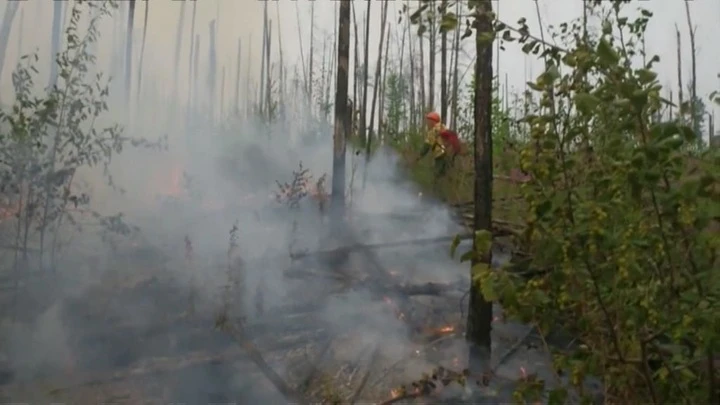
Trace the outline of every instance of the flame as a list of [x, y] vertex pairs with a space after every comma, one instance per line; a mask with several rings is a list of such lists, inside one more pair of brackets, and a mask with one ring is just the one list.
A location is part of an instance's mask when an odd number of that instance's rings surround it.
[[455, 327], [453, 326], [443, 326], [445, 327], [438, 328], [437, 331], [441, 333], [450, 333], [455, 331]]
[[392, 399], [394, 399], [400, 397], [401, 393], [399, 389], [391, 389], [390, 391], [390, 395]]

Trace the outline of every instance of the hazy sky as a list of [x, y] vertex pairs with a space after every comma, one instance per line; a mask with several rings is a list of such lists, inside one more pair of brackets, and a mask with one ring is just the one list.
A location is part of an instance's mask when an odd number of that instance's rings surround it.
[[[252, 47], [252, 67], [257, 75], [260, 63], [261, 31], [264, 2], [252, 0], [199, 0], [197, 4], [197, 33], [201, 35], [201, 56], [207, 55], [208, 23], [215, 18], [219, 18], [218, 65], [227, 67], [227, 86], [234, 86], [238, 39], [242, 37], [243, 49], [241, 68], [244, 77], [248, 61], [248, 47]], [[150, 3], [147, 47], [145, 57], [145, 82], [149, 81], [160, 90], [169, 94], [174, 63], [175, 35], [182, 2], [170, 0], [153, 0], [148, 3], [137, 2], [135, 39], [135, 62], [139, 55], [145, 6]], [[685, 72], [690, 73], [690, 51], [684, 1], [680, 0], [634, 1], [630, 8], [642, 6], [655, 12], [647, 36], [647, 50], [661, 56], [661, 64], [657, 66], [662, 83], [676, 84], [675, 27], [676, 22], [683, 36], [683, 61]], [[715, 42], [720, 38], [720, 0], [693, 0], [690, 5], [693, 21], [697, 28], [698, 74], [699, 93], [704, 96], [720, 87], [720, 49]], [[273, 59], [277, 60], [278, 43], [274, 41], [280, 30], [286, 66], [300, 59], [298, 20], [306, 61], [309, 48], [311, 0], [280, 0], [269, 2], [269, 14], [273, 22]], [[41, 57], [48, 58], [53, 4], [51, 0], [28, 0], [22, 3], [22, 54], [38, 47]], [[510, 86], [521, 87], [529, 73], [538, 74], [542, 63], [526, 58], [516, 46], [509, 44], [500, 59], [501, 79], [507, 75]], [[541, 16], [545, 27], [581, 16], [582, 4], [580, 0], [540, 0]], [[316, 67], [322, 54], [322, 38], [330, 38], [335, 24], [335, 9], [338, 2], [331, 0], [315, 0]], [[537, 32], [538, 26], [534, 3], [530, 0], [509, 0], [494, 3], [502, 20], [513, 25], [520, 17], [526, 17], [532, 31]], [[379, 34], [381, 0], [372, 3], [371, 20], [371, 72], [373, 68]], [[186, 75], [189, 53], [189, 24], [194, 2], [186, 2], [186, 28], [180, 66], [180, 76]], [[8, 63], [17, 57], [21, 14], [17, 13], [7, 54]], [[102, 56], [108, 64], [108, 49], [113, 39], [113, 24], [108, 19], [103, 26], [104, 35]], [[10, 83], [10, 69], [7, 65], [0, 81], [0, 92], [6, 92]], [[397, 22], [397, 12], [405, 2], [393, 0], [389, 6], [393, 24]], [[355, 1], [356, 14], [361, 25], [366, 7], [366, 1]], [[466, 40], [467, 62], [473, 55], [472, 44]], [[279, 14], [281, 24], [277, 24]]]

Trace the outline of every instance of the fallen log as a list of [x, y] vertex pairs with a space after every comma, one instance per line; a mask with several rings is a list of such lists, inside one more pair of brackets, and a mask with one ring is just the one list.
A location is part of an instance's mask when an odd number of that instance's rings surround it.
[[242, 328], [238, 326], [231, 324], [225, 319], [221, 318], [216, 322], [217, 327], [229, 333], [243, 348], [251, 359], [265, 376], [290, 403], [301, 405], [310, 405], [309, 401], [302, 395], [291, 388], [272, 368], [265, 360], [260, 352], [250, 340]]

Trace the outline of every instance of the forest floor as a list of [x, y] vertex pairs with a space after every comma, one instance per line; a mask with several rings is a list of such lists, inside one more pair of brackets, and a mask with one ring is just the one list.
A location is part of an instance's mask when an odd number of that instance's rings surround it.
[[[251, 311], [247, 299], [231, 308], [228, 323], [243, 331], [240, 335], [216, 328], [222, 302], [218, 285], [202, 287], [205, 295], [176, 270], [187, 265], [180, 252], [170, 253], [151, 238], [126, 242], [114, 252], [104, 278], [79, 292], [59, 298], [26, 284], [22, 302], [34, 301], [37, 315], [31, 323], [47, 325], [50, 312], [59, 330], [45, 328], [45, 341], [36, 336], [36, 343], [52, 346], [52, 357], [13, 371], [0, 387], [2, 400], [14, 402], [46, 401], [72, 403], [109, 402], [127, 404], [181, 402], [188, 403], [269, 401], [275, 403], [287, 402], [251, 355], [255, 350], [292, 390], [314, 402], [343, 403], [357, 401], [382, 403], [397, 394], [396, 388], [410, 383], [439, 366], [459, 372], [467, 367], [467, 348], [463, 335], [469, 281], [467, 266], [448, 257], [449, 240], [374, 249], [358, 247], [345, 251], [312, 252], [290, 264], [287, 259], [249, 260], [244, 271], [252, 272], [258, 268], [284, 279], [282, 292], [269, 287], [265, 301], [273, 303]], [[545, 341], [528, 326], [504, 321], [501, 307], [496, 306], [491, 364], [496, 376], [481, 391], [486, 401], [508, 403], [517, 381], [531, 374], [549, 382], [555, 380]], [[354, 212], [352, 240], [367, 242], [361, 235], [371, 234], [375, 228], [404, 230], [391, 236], [395, 239], [439, 238], [468, 231], [464, 223], [453, 222], [449, 210], [440, 209], [433, 203], [420, 203], [396, 216], [391, 206], [384, 212]], [[466, 391], [453, 384], [427, 398], [414, 399], [415, 403], [448, 401], [455, 403]], [[495, 254], [498, 263], [509, 258], [507, 249], [499, 247]], [[83, 263], [103, 260], [99, 251], [96, 258], [82, 258]], [[434, 221], [443, 224], [430, 231], [426, 224]], [[405, 179], [403, 187], [416, 188]], [[225, 268], [203, 271], [223, 273]], [[466, 196], [456, 196], [456, 203]]]

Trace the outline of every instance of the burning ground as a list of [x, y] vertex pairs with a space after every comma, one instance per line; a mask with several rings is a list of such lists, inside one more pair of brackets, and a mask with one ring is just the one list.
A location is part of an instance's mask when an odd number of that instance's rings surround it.
[[[329, 234], [324, 210], [327, 199], [323, 177], [331, 158], [318, 144], [289, 149], [266, 141], [204, 150], [182, 165], [168, 165], [153, 205], [132, 211], [127, 220], [142, 226], [127, 236], [108, 235], [103, 239], [82, 236], [57, 273], [26, 275], [16, 289], [8, 281], [3, 306], [11, 309], [3, 326], [2, 391], [4, 401], [24, 401], [147, 403], [185, 402], [190, 403], [272, 401], [276, 403], [313, 401], [332, 402], [407, 400], [421, 392], [420, 385], [399, 388], [440, 367], [460, 372], [468, 359], [463, 337], [465, 294], [469, 285], [467, 267], [449, 258], [450, 236], [465, 232], [445, 207], [422, 199], [398, 172], [393, 154], [379, 152], [368, 171], [349, 154], [350, 213], [347, 219], [351, 229], [341, 237]], [[515, 380], [546, 371], [547, 360], [539, 343], [528, 343], [529, 328], [504, 322], [498, 311], [495, 324], [496, 378], [480, 391], [506, 401]], [[459, 384], [432, 391], [432, 401], [464, 395]]]

